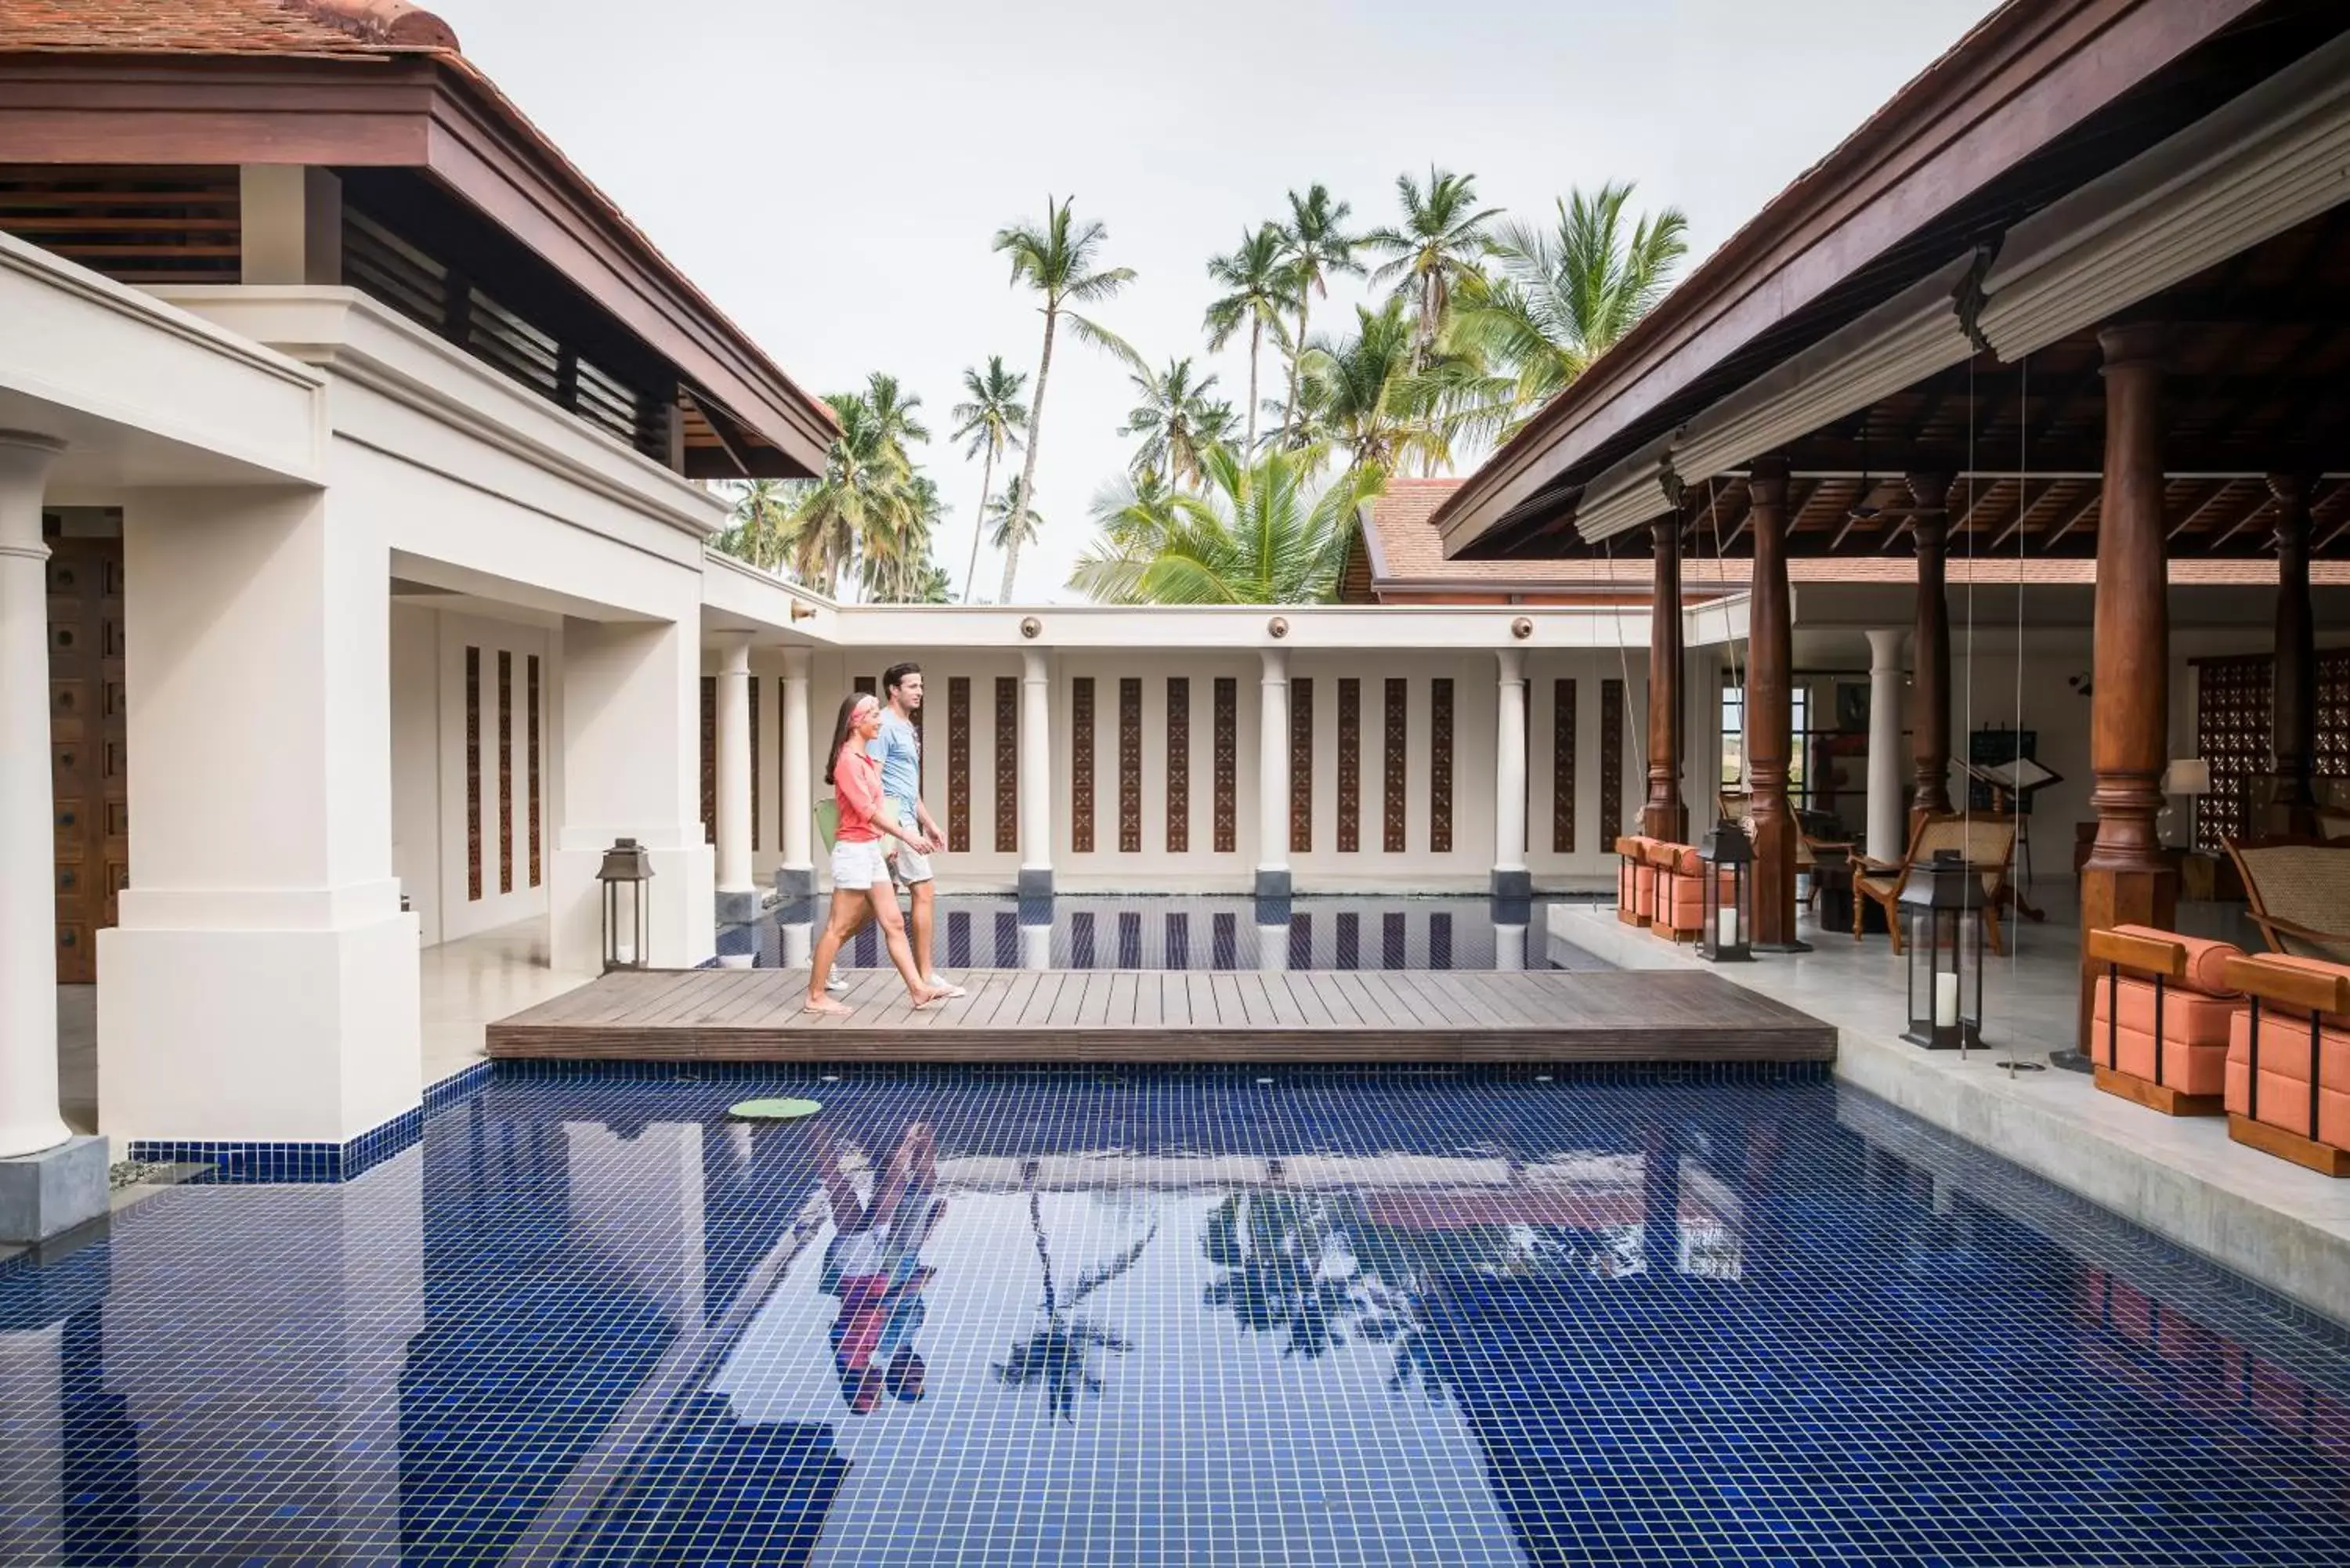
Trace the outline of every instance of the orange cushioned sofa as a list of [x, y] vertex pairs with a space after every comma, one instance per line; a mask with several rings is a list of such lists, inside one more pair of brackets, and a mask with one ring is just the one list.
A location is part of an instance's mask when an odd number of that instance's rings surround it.
[[2248, 1004], [2232, 1024], [2224, 1096], [2231, 1138], [2333, 1177], [2350, 1177], [2350, 965], [2291, 954], [2269, 953], [2233, 959], [2226, 964], [2226, 982], [2247, 993]]
[[2095, 986], [2089, 1048], [2098, 1088], [2172, 1116], [2221, 1115], [2231, 1029], [2248, 1003], [2226, 978], [2228, 961], [2246, 956], [2235, 944], [2189, 937], [2145, 926], [2126, 925], [2090, 931], [2086, 955], [2106, 972]]

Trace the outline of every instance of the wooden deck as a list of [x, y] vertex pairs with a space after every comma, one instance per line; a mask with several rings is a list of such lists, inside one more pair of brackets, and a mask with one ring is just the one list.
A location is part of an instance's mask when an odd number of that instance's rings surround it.
[[802, 1011], [806, 971], [699, 970], [615, 973], [487, 1027], [486, 1052], [493, 1058], [754, 1061], [1003, 1062], [1253, 1062], [1829, 1061], [1835, 1057], [1835, 1030], [1782, 1004], [1702, 972], [970, 971], [962, 978], [969, 995], [915, 1012], [890, 971], [848, 971], [847, 1016], [810, 1015]]

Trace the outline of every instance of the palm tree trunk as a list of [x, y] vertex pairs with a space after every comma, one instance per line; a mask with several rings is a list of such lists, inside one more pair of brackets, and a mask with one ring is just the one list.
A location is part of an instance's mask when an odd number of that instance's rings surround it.
[[1258, 411], [1258, 363], [1263, 325], [1262, 317], [1253, 318], [1250, 357], [1250, 374], [1245, 452], [1253, 461], [1254, 452], [1256, 425]]
[[1041, 426], [1057, 315], [1057, 300], [1048, 303], [1035, 396], [1031, 407], [1028, 436], [1019, 489], [1006, 542], [1002, 593], [999, 602], [1007, 605], [1014, 602], [1018, 560], [1035, 481], [1038, 450], [1041, 443]]
[[1311, 286], [1309, 283], [1301, 286], [1298, 332], [1291, 349], [1287, 397], [1284, 410], [1284, 431], [1303, 429], [1297, 407], [1300, 381], [1299, 369], [1302, 354], [1305, 351]]
[[974, 514], [972, 545], [961, 601], [966, 604], [970, 602], [975, 574], [977, 558], [984, 528], [984, 509], [992, 489], [992, 468], [996, 454], [994, 444], [991, 440], [983, 462], [982, 500]]

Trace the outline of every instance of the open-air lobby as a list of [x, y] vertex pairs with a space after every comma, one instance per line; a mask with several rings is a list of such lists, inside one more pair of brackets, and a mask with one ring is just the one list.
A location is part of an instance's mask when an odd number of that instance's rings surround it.
[[[816, 396], [796, 318], [858, 307], [691, 278], [487, 65], [511, 25], [457, 0], [0, 0], [0, 1563], [2350, 1563], [2350, 10], [2321, 0], [2008, 0], [1890, 75], [1876, 106], [1679, 271], [1668, 223], [1610, 229], [1628, 186], [1556, 203], [1643, 276], [1609, 333], [1572, 341], [1534, 297], [1574, 256], [1433, 166], [1348, 207], [1316, 183], [1207, 269], [1223, 400], [1124, 342], [1116, 240], [1058, 200], [995, 235], [1034, 343], [922, 400], [889, 376]], [[655, 19], [596, 60], [648, 62], [633, 113], [724, 206], [769, 163], [660, 87], [685, 45]], [[1095, 543], [1055, 556], [1082, 496], [1037, 480], [1112, 427], [1137, 455], [1094, 504]], [[811, 214], [843, 145], [791, 171]]]

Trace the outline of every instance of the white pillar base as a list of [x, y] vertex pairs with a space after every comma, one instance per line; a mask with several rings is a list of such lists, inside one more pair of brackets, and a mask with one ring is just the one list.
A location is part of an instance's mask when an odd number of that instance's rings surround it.
[[413, 914], [397, 913], [334, 929], [172, 929], [130, 923], [132, 893], [123, 895], [126, 924], [99, 933], [99, 1043], [101, 1127], [118, 1141], [347, 1142], [421, 1105], [418, 927]]

